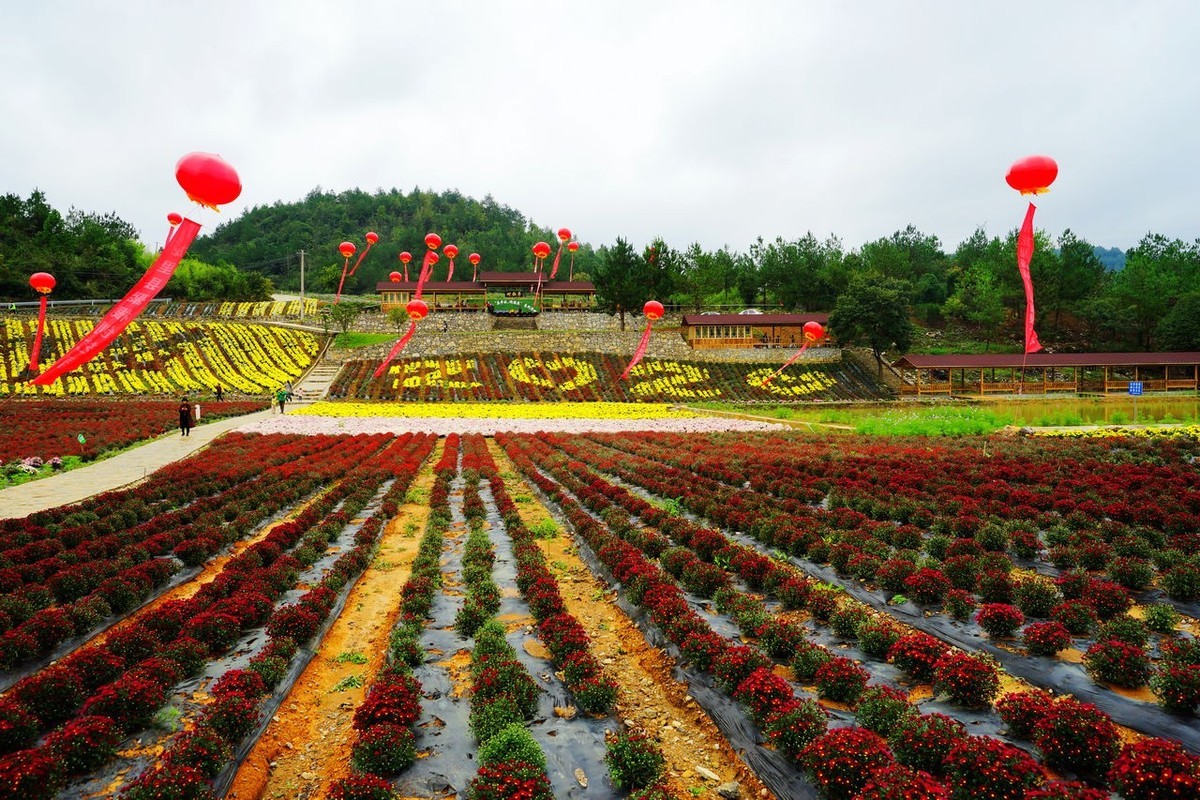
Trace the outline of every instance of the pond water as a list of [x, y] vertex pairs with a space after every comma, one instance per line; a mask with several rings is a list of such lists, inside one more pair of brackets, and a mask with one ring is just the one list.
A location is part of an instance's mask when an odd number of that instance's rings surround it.
[[989, 400], [979, 405], [1000, 414], [1013, 416], [1017, 425], [1044, 424], [1069, 424], [1080, 421], [1084, 424], [1117, 424], [1133, 422], [1136, 413], [1137, 422], [1142, 423], [1169, 421], [1185, 422], [1200, 419], [1200, 399], [1194, 395], [1186, 397], [1142, 396], [1135, 401], [1131, 396], [1124, 396], [1104, 398], [1066, 398], [1026, 400], [1004, 399]]

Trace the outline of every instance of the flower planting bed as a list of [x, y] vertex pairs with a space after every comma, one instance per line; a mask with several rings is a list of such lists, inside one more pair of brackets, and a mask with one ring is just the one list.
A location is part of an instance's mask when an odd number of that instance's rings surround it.
[[[1200, 739], [1195, 726], [1156, 709], [1141, 697], [1130, 697], [1091, 681], [1080, 664], [1045, 658], [1030, 658], [997, 630], [984, 639], [983, 630], [994, 625], [993, 612], [1004, 611], [1014, 616], [1014, 628], [1024, 617], [1014, 606], [1002, 603], [985, 604], [979, 615], [984, 625], [953, 619], [950, 614], [933, 615], [910, 603], [888, 603], [894, 593], [849, 582], [853, 554], [838, 555], [839, 544], [831, 548], [833, 561], [842, 558], [841, 569], [796, 559], [808, 575], [819, 580], [842, 583], [856, 599], [900, 617], [910, 624], [957, 646], [990, 655], [1015, 674], [1057, 691], [1070, 692], [1098, 705], [1123, 724], [1142, 731], [1170, 735], [1194, 749], [1200, 749]], [[1195, 711], [1196, 700], [1192, 687], [1195, 677], [1193, 648], [1185, 646], [1179, 654], [1171, 636], [1163, 637], [1164, 656], [1158, 660], [1158, 643], [1147, 653], [1140, 649], [1145, 640], [1119, 650], [1122, 660], [1111, 666], [1100, 666], [1099, 659], [1112, 637], [1140, 633], [1148, 640], [1152, 635], [1138, 621], [1122, 617], [1100, 627], [1095, 637], [1076, 636], [1076, 642], [1089, 647], [1088, 673], [1107, 682], [1129, 681], [1132, 673], [1128, 666], [1131, 654], [1147, 662], [1147, 675], [1123, 684], [1135, 688], [1144, 684], [1152, 662], [1160, 662], [1157, 676], [1164, 702], [1173, 697], [1172, 713]], [[774, 514], [774, 504], [748, 489], [734, 489], [693, 474], [688, 485], [704, 499], [693, 503], [684, 498], [683, 504], [705, 512], [729, 525], [733, 513], [742, 516], [742, 522], [762, 540], [765, 532], [759, 514]], [[657, 461], [610, 451], [590, 454], [626, 479], [661, 493], [683, 478], [663, 469]], [[1031, 612], [1046, 615], [1054, 601], [1050, 585], [1027, 577], [1016, 585], [1017, 602], [1025, 602]], [[563, 446], [570, 455], [586, 458], [582, 449], [565, 442]], [[881, 559], [873, 559], [868, 576], [873, 580]], [[914, 573], [922, 579], [937, 572], [927, 567]], [[734, 537], [754, 545], [748, 535]], [[1029, 582], [1037, 583], [1038, 593], [1031, 592]], [[736, 501], [737, 510], [729, 514], [729, 504]], [[914, 586], [914, 578], [908, 578], [910, 591]], [[769, 535], [766, 543], [778, 545]]]
[[581, 798], [788, 797], [1073, 798], [1198, 796], [1200, 780], [1193, 683], [1200, 654], [1187, 580], [1200, 506], [1192, 443], [1174, 442], [872, 442], [772, 433], [635, 433], [450, 435], [438, 446], [429, 434], [295, 435], [235, 433], [130, 489], [0, 524], [0, 608], [10, 619], [1, 641], [13, 670], [0, 698], [0, 798], [81, 797]]
[[[952, 699], [958, 698], [955, 703], [973, 705], [982, 701], [988, 701], [996, 689], [986, 690], [986, 694], [976, 694], [982, 690], [977, 678], [971, 677], [971, 673], [961, 671], [965, 666], [977, 664], [984, 671], [980, 674], [985, 676], [990, 669], [994, 675], [990, 680], [995, 681], [994, 669], [964, 653], [956, 657], [961, 662], [961, 666], [953, 660], [948, 660], [944, 665], [940, 664], [934, 675], [937, 679], [933, 688]], [[666, 523], [670, 528], [679, 531], [681, 535], [690, 528], [695, 528], [690, 523], [681, 524], [677, 518], [673, 523], [671, 516], [631, 496], [618, 486], [597, 481], [595, 477], [588, 479], [585, 466], [577, 460], [571, 460], [569, 473], [577, 475], [584, 473], [578, 480], [579, 490], [594, 497], [604, 498], [624, 496], [629, 507], [636, 509], [656, 520], [658, 524]], [[748, 558], [745, 550], [729, 549], [729, 545], [717, 545], [717, 551], [711, 551], [714, 544], [713, 536], [720, 536], [715, 531], [705, 535], [702, 531], [692, 530], [690, 535], [703, 546], [698, 552], [704, 553], [707, 549], [706, 558], [711, 559], [716, 554], [718, 562], [723, 559], [732, 561], [739, 574], [746, 576], [752, 583], [756, 581], [761, 588], [763, 578], [762, 569], [775, 563], [763, 556], [759, 556], [757, 562], [752, 556]], [[1039, 737], [1037, 746], [1047, 759], [1047, 764], [1063, 771], [1064, 764], [1068, 767], [1083, 772], [1088, 772], [1084, 765], [1071, 761], [1061, 754], [1055, 755], [1056, 751], [1054, 742], [1058, 741], [1050, 732]], [[994, 732], [1000, 730], [1000, 719], [990, 712], [981, 717], [978, 712], [967, 712], [956, 708], [955, 716], [962, 718], [966, 715], [974, 733], [982, 731]], [[549, 451], [541, 453], [542, 458], [535, 470], [551, 469], [554, 473], [554, 480], [567, 480], [562, 471], [568, 463], [562, 452], [556, 457]], [[829, 690], [828, 696], [833, 696], [832, 688], [844, 683], [845, 678], [834, 678], [832, 674], [823, 676], [819, 670], [817, 674], [818, 687], [823, 695]], [[1077, 716], [1091, 706], [1081, 706], [1077, 701], [1062, 701], [1057, 705]], [[675, 566], [682, 571], [684, 581], [689, 580], [688, 570], [694, 573], [690, 578], [693, 582], [705, 571], [698, 569], [704, 562], [698, 562], [698, 566], [692, 568]], [[1095, 744], [1088, 746], [1106, 748], [1110, 746], [1114, 749], [1104, 757], [1103, 763], [1105, 767], [1112, 762], [1112, 757], [1116, 755], [1116, 738], [1109, 745]], [[1172, 726], [1161, 715], [1157, 721], [1166, 723], [1161, 726], [1186, 735], [1188, 726]], [[527, 437], [522, 437], [519, 445], [513, 446], [533, 448], [546, 447], [540, 440], [536, 445]], [[849, 625], [843, 625], [839, 635], [844, 637], [855, 638], [855, 627], [853, 623]], [[849, 608], [843, 608], [834, 613], [832, 621], [836, 629], [840, 623], [838, 615], [848, 616]], [[1103, 782], [1103, 770], [1093, 770], [1085, 776], [1094, 781]], [[692, 491], [703, 492], [708, 488], [702, 485], [697, 486], [680, 482], [673, 484], [677, 487], [685, 486]], [[952, 775], [950, 783], [956, 794], [960, 791], [954, 781], [968, 780], [961, 775], [957, 777]], [[756, 623], [755, 615], [742, 608], [741, 613], [747, 616], [747, 621], [742, 624]], [[720, 497], [715, 502], [737, 505], [735, 500], [728, 497]], [[831, 595], [835, 601], [829, 610], [837, 609], [839, 605], [847, 605], [837, 602], [836, 595]], [[877, 670], [868, 670], [869, 673], [886, 679], [886, 671], [880, 675]], [[753, 635], [754, 629], [752, 624], [749, 628], [743, 628], [744, 634]], [[835, 681], [829, 689], [822, 684], [823, 680]], [[923, 702], [922, 707], [936, 709], [936, 705]], [[550, 480], [543, 475], [533, 474], [534, 479]], [[719, 592], [716, 596], [719, 607], [723, 601]], [[1107, 725], [1107, 718], [1100, 712], [1096, 712]], [[819, 614], [814, 605], [813, 612], [814, 618]], [[777, 570], [773, 568], [767, 573], [772, 576]], [[779, 578], [766, 577], [768, 583]], [[708, 582], [708, 592], [712, 591], [712, 582]], [[555, 444], [561, 444], [556, 437], [551, 439]], [[552, 482], [543, 488], [554, 489]], [[572, 455], [577, 459], [580, 453], [575, 451]], [[945, 645], [939, 645], [941, 650], [945, 652]], [[657, 465], [659, 473], [662, 467], [661, 463]], [[1151, 734], [1164, 732], [1151, 730]], [[821, 595], [830, 594], [822, 590]], [[564, 452], [571, 449], [566, 445]], [[604, 513], [611, 514], [611, 508]], [[611, 524], [611, 517], [605, 517]], [[838, 692], [845, 692], [844, 686]], [[855, 670], [850, 670], [847, 674], [852, 674]], [[842, 659], [835, 659], [835, 664]], [[852, 658], [848, 664], [853, 664]], [[799, 667], [799, 661], [794, 666]], [[740, 559], [743, 563], [738, 565]], [[985, 706], [989, 703], [983, 702]]]
[[[70, 402], [31, 399], [5, 402], [0, 408], [0, 452], [4, 461], [0, 469], [28, 472], [22, 465], [22, 460], [29, 460], [26, 466], [45, 473], [56, 471], [48, 463], [55, 459], [87, 461], [178, 429], [178, 400], [127, 400], [116, 402], [109, 400], [83, 399]], [[218, 419], [250, 413], [265, 408], [263, 403], [255, 401], [226, 401], [219, 403], [207, 403], [202, 406], [201, 424]]]
[[870, 373], [851, 361], [796, 364], [764, 386], [762, 382], [778, 369], [778, 364], [735, 362], [695, 362], [648, 358], [633, 368], [627, 380], [620, 379], [629, 358], [608, 353], [525, 353], [484, 353], [444, 358], [409, 359], [395, 362], [382, 377], [373, 378], [379, 360], [348, 360], [329, 389], [330, 398], [419, 401], [481, 401], [485, 400], [675, 402], [707, 400], [752, 401], [813, 401], [879, 399], [889, 395]]
[[[226, 391], [257, 395], [269, 393], [304, 373], [320, 348], [317, 338], [306, 331], [260, 324], [214, 323], [144, 320], [134, 320], [114, 342], [79, 369], [43, 388], [28, 383], [28, 347], [32, 345], [35, 322], [8, 318], [0, 326], [0, 395], [24, 396], [127, 395], [177, 395], [186, 392], [211, 393], [219, 383]], [[49, 319], [43, 344], [54, 354], [41, 360], [43, 370], [93, 329], [93, 319]]]

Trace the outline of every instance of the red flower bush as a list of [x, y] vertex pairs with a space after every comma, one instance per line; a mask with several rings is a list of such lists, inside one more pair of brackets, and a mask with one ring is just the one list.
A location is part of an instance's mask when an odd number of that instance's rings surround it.
[[1021, 611], [1012, 605], [1000, 603], [990, 603], [982, 606], [976, 615], [976, 622], [993, 638], [1009, 638], [1024, 624], [1025, 618]]
[[1110, 796], [1107, 792], [1087, 786], [1087, 784], [1076, 781], [1064, 781], [1060, 780], [1047, 783], [1026, 793], [1025, 800], [1109, 800]]
[[856, 720], [859, 725], [885, 737], [889, 736], [901, 719], [916, 712], [915, 708], [909, 704], [905, 692], [888, 686], [878, 685], [866, 688], [860, 696], [855, 709]]
[[767, 718], [763, 728], [767, 741], [778, 751], [793, 761], [797, 760], [801, 751], [813, 741], [826, 732], [828, 723], [827, 714], [819, 704], [810, 699], [796, 700]]
[[1035, 688], [1026, 692], [1016, 692], [1005, 695], [996, 705], [996, 711], [1008, 727], [1008, 734], [1014, 737], [1025, 739], [1031, 738], [1034, 727], [1047, 715], [1054, 705], [1054, 699], [1048, 692]]
[[993, 738], [982, 736], [969, 736], [956, 744], [947, 755], [945, 763], [946, 782], [955, 800], [972, 800], [983, 796], [997, 800], [1023, 800], [1027, 790], [1041, 784], [1045, 778], [1042, 768], [1024, 751]]
[[[471, 800], [513, 800], [518, 797], [524, 800], [554, 800], [553, 790], [543, 768], [528, 763], [515, 761], [504, 761], [489, 765], [481, 765], [477, 774], [470, 784], [468, 796]], [[332, 795], [330, 800], [342, 800]], [[347, 795], [344, 800], [354, 800]]]
[[935, 691], [946, 694], [953, 703], [968, 707], [977, 708], [989, 706], [999, 690], [999, 677], [995, 667], [970, 654], [952, 651], [941, 658], [935, 666], [934, 685]]
[[352, 775], [337, 781], [330, 787], [329, 796], [330, 800], [394, 800], [396, 793], [389, 781], [375, 775]]
[[877, 734], [862, 728], [840, 728], [829, 731], [814, 741], [801, 752], [798, 761], [810, 778], [826, 796], [835, 800], [851, 800], [863, 788], [873, 772], [894, 763], [894, 759], [884, 739]]
[[794, 695], [790, 685], [785, 679], [765, 667], [756, 669], [741, 683], [733, 694], [734, 699], [746, 705], [750, 712], [751, 718], [760, 724], [771, 716], [783, 710], [794, 702]]
[[916, 770], [922, 770], [941, 776], [946, 757], [956, 744], [967, 737], [965, 726], [960, 722], [940, 713], [909, 715], [900, 719], [889, 736], [888, 741], [898, 762]]
[[397, 774], [412, 764], [416, 760], [415, 737], [411, 728], [389, 723], [381, 723], [372, 726], [361, 732], [352, 749], [351, 761], [355, 768], [362, 772], [382, 776], [391, 776]]
[[1051, 609], [1051, 618], [1060, 623], [1073, 635], [1085, 635], [1095, 627], [1099, 621], [1097, 615], [1091, 606], [1081, 600], [1068, 600]]
[[908, 767], [900, 764], [895, 764], [875, 770], [859, 793], [854, 800], [950, 800], [950, 794], [948, 790], [928, 773], [915, 771]]
[[1023, 631], [1023, 641], [1027, 650], [1031, 655], [1040, 656], [1054, 656], [1057, 652], [1069, 648], [1073, 640], [1070, 633], [1065, 626], [1057, 621], [1032, 623]]
[[951, 589], [947, 594], [945, 600], [945, 611], [956, 619], [962, 621], [969, 619], [977, 605], [972, 593], [964, 589]]
[[1112, 581], [1093, 578], [1085, 589], [1082, 598], [1087, 604], [1091, 606], [1101, 620], [1108, 620], [1126, 612], [1132, 607], [1133, 601], [1127, 590]]
[[756, 648], [749, 646], [734, 646], [729, 648], [716, 661], [713, 666], [713, 673], [717, 684], [724, 691], [731, 694], [751, 673], [760, 668], [770, 668], [772, 664], [771, 660]]
[[100, 767], [114, 755], [123, 735], [111, 719], [100, 716], [83, 716], [70, 721], [62, 728], [50, 734], [45, 743], [45, 748], [67, 774], [81, 774]]
[[902, 637], [894, 644], [888, 654], [888, 660], [914, 678], [920, 680], [929, 680], [933, 678], [935, 665], [949, 649], [942, 642], [927, 634], [916, 632]]
[[1185, 751], [1177, 742], [1161, 739], [1145, 739], [1124, 746], [1107, 775], [1109, 785], [1125, 800], [1169, 800], [1200, 797], [1200, 758]]
[[1195, 714], [1200, 707], [1200, 665], [1185, 665], [1164, 663], [1150, 681], [1151, 688], [1161, 706], [1172, 713]]
[[820, 695], [834, 701], [853, 704], [861, 694], [870, 677], [870, 673], [852, 660], [844, 657], [835, 657], [818, 667], [815, 676], [815, 681]]
[[1091, 704], [1081, 703], [1070, 698], [1063, 698], [1054, 703], [1033, 728], [1032, 739], [1048, 764], [1058, 766], [1081, 775], [1102, 777], [1111, 766], [1120, 749], [1120, 737], [1117, 729], [1108, 716]]
[[940, 602], [951, 587], [950, 581], [941, 571], [929, 568], [922, 568], [912, 575], [905, 579], [905, 594], [917, 603], [926, 604], [934, 604]]
[[372, 685], [363, 701], [355, 711], [352, 727], [361, 732], [377, 724], [388, 723], [410, 728], [420, 716], [420, 686], [416, 679], [405, 675], [393, 675], [378, 680]]
[[1113, 639], [1094, 643], [1089, 647], [1084, 656], [1085, 667], [1094, 680], [1129, 688], [1137, 688], [1145, 685], [1150, 676], [1151, 668], [1149, 657], [1144, 649], [1118, 640]]
[[0, 796], [23, 800], [49, 800], [55, 796], [62, 781], [59, 766], [51, 756], [42, 750], [19, 750], [0, 758]]

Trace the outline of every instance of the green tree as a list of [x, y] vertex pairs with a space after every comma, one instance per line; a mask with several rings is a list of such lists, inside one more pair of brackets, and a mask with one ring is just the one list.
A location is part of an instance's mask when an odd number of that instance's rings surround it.
[[402, 331], [410, 320], [406, 309], [402, 307], [395, 307], [390, 309], [387, 313], [388, 320], [396, 327], [397, 331]]
[[329, 308], [329, 314], [330, 320], [340, 328], [343, 333], [348, 332], [355, 319], [363, 312], [363, 308], [362, 304], [344, 302], [333, 305]]
[[909, 318], [909, 309], [912, 287], [908, 281], [866, 274], [852, 279], [846, 291], [839, 297], [829, 320], [831, 329], [842, 344], [853, 345], [863, 344], [871, 349], [882, 375], [882, 354], [889, 349], [904, 351], [910, 346], [913, 335], [913, 325]]
[[989, 347], [1005, 318], [1006, 312], [998, 291], [995, 278], [987, 261], [981, 259], [973, 263], [956, 278], [954, 292], [946, 301], [941, 310], [945, 318], [981, 328], [984, 336], [985, 347]]
[[598, 308], [619, 315], [621, 331], [625, 329], [625, 312], [639, 307], [650, 298], [647, 283], [647, 268], [645, 260], [637, 254], [627, 241], [619, 237], [612, 248], [601, 248], [601, 257], [594, 277]]
[[1113, 275], [1110, 285], [1110, 293], [1117, 305], [1128, 309], [1132, 318], [1139, 347], [1148, 349], [1152, 343], [1152, 334], [1159, 322], [1164, 318], [1174, 301], [1185, 288], [1189, 290], [1200, 284], [1200, 248], [1196, 243], [1188, 244], [1176, 239], [1171, 241], [1159, 234], [1147, 234], [1136, 247], [1127, 252], [1125, 267]]
[[1169, 351], [1200, 351], [1200, 293], [1193, 292], [1180, 296], [1158, 325], [1156, 331], [1157, 343], [1161, 349]]

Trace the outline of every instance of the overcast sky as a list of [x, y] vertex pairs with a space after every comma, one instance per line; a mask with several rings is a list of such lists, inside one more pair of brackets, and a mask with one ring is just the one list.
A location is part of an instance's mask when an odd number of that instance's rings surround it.
[[[1037, 224], [1056, 235], [1067, 227], [1097, 245], [1129, 248], [1149, 230], [1190, 241], [1200, 236], [1200, 44], [1200, 4], [1189, 2], [804, 2], [800, 0], [521, 2], [315, 2], [311, 0], [206, 0], [202, 2], [0, 0], [0, 192], [22, 195], [40, 187], [53, 207], [115, 213], [133, 224], [150, 246], [164, 238], [167, 212], [182, 211], [210, 226], [256, 205], [297, 200], [313, 189], [454, 189], [478, 199], [489, 193], [542, 226], [571, 228], [595, 246], [623, 237], [639, 246], [660, 235], [670, 244], [745, 249], [757, 238], [839, 235], [849, 248], [913, 224], [951, 250], [979, 225], [998, 235], [1020, 224], [1025, 202], [1003, 182], [1012, 161], [1041, 152], [1059, 161], [1059, 180], [1039, 204]], [[173, 180], [176, 159], [193, 150], [220, 153], [241, 173], [244, 194], [218, 217], [200, 214]]]

